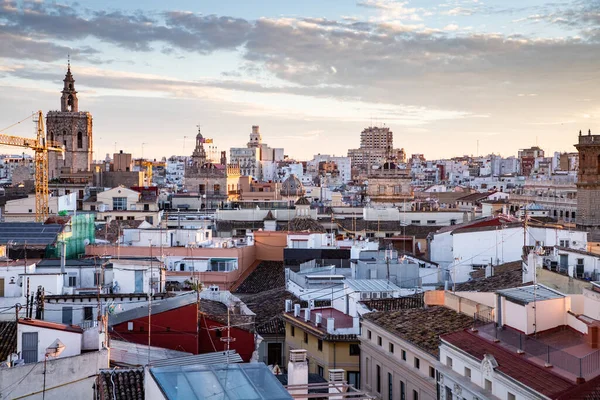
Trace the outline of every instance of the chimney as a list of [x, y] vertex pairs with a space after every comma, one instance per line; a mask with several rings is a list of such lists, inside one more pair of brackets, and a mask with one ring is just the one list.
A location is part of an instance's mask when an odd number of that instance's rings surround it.
[[329, 369], [329, 394], [341, 394], [338, 396], [329, 396], [328, 399], [333, 400], [342, 400], [344, 397], [342, 393], [346, 392], [346, 388], [344, 384], [345, 369]]
[[288, 299], [286, 299], [285, 302], [285, 312], [287, 313], [292, 311], [292, 300]]
[[302, 349], [297, 350], [290, 350], [288, 366], [288, 391], [295, 400], [307, 400], [307, 397], [301, 397], [308, 394], [308, 366], [306, 354], [306, 350]]
[[299, 317], [300, 315], [300, 304], [294, 304], [294, 317]]
[[304, 310], [304, 318], [306, 322], [307, 322], [311, 320], [311, 315], [310, 308], [309, 310], [308, 308]]
[[316, 313], [316, 317], [315, 322], [316, 326], [318, 326], [320, 327], [322, 323], [322, 314], [320, 313]]
[[327, 332], [331, 334], [332, 334], [335, 329], [335, 318], [327, 318]]

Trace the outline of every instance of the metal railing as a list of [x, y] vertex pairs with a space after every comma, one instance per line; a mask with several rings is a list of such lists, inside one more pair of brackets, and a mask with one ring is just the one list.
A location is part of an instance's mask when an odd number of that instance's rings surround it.
[[559, 349], [546, 344], [536, 338], [511, 329], [501, 328], [497, 328], [495, 323], [489, 324], [493, 326], [494, 334], [493, 334], [496, 339], [517, 349], [517, 351], [532, 357], [538, 358], [546, 364], [561, 369], [574, 375], [580, 378], [584, 378], [597, 375], [600, 371], [600, 350], [596, 350], [582, 357], [578, 357]]

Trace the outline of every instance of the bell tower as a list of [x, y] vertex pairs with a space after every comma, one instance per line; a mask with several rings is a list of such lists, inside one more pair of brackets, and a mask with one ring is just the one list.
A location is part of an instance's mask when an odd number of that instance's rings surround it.
[[61, 112], [78, 112], [78, 104], [77, 93], [74, 85], [75, 81], [71, 72], [70, 67], [70, 59], [68, 65], [68, 69], [65, 77], [63, 81], [64, 85], [62, 92], [61, 103]]
[[82, 172], [89, 172], [92, 163], [93, 151], [92, 117], [91, 113], [84, 111], [79, 111], [77, 92], [75, 88], [75, 80], [71, 72], [69, 59], [66, 75], [63, 80], [64, 84], [62, 91], [60, 111], [48, 111], [46, 118], [47, 140], [58, 146], [62, 146], [65, 150], [63, 156], [56, 152], [49, 152], [48, 156], [49, 168], [49, 179], [58, 179], [63, 174]]
[[600, 135], [593, 135], [589, 129], [587, 136], [579, 132], [579, 138], [578, 142], [575, 146], [579, 154], [579, 165], [577, 185], [577, 206], [576, 223], [577, 227], [586, 230], [595, 230], [600, 229]]

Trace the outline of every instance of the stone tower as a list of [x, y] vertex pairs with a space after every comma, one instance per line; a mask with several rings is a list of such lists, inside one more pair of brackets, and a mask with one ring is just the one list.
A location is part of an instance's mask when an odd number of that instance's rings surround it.
[[192, 163], [197, 166], [202, 166], [206, 161], [206, 152], [204, 148], [205, 138], [204, 140], [203, 136], [200, 131], [200, 128], [198, 128], [198, 133], [196, 137], [196, 141], [195, 148], [192, 154]]
[[253, 124], [252, 128], [252, 132], [250, 135], [250, 140], [247, 145], [248, 148], [257, 148], [261, 147], [262, 142], [262, 138], [259, 130], [259, 126]]
[[577, 187], [577, 205], [576, 224], [579, 229], [592, 230], [600, 229], [600, 135], [592, 135], [590, 129], [587, 135], [582, 135], [581, 130], [579, 133], [579, 142], [575, 145], [579, 154], [579, 165]]
[[71, 72], [69, 63], [66, 75], [63, 81], [64, 85], [61, 98], [61, 111], [49, 111], [46, 118], [47, 140], [54, 142], [58, 145], [63, 146], [65, 151], [63, 156], [56, 152], [49, 152], [49, 179], [59, 178], [61, 173], [89, 172], [93, 157], [92, 124], [92, 116], [90, 112], [79, 111], [77, 93], [75, 89], [75, 81]]

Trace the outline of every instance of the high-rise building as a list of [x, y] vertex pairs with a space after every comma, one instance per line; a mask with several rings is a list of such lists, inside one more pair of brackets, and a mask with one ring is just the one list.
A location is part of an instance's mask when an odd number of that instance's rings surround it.
[[93, 157], [92, 114], [86, 111], [79, 111], [77, 93], [75, 89], [75, 81], [71, 72], [69, 63], [67, 72], [63, 81], [64, 85], [61, 98], [61, 111], [51, 111], [47, 113], [46, 122], [48, 140], [64, 147], [64, 156], [56, 152], [49, 152], [48, 156], [49, 166], [49, 179], [59, 178], [61, 173], [89, 172]]
[[357, 149], [352, 149], [348, 150], [348, 155], [352, 160], [352, 168], [363, 171], [368, 171], [374, 165], [381, 165], [391, 159], [403, 162], [405, 157], [405, 153], [403, 149], [394, 149], [393, 144], [393, 132], [387, 127], [366, 127], [361, 133], [360, 147]]
[[576, 223], [577, 227], [590, 230], [600, 228], [600, 135], [592, 135], [590, 130], [587, 135], [582, 135], [580, 130], [578, 143], [575, 146], [579, 154], [579, 167], [577, 185], [577, 206]]

